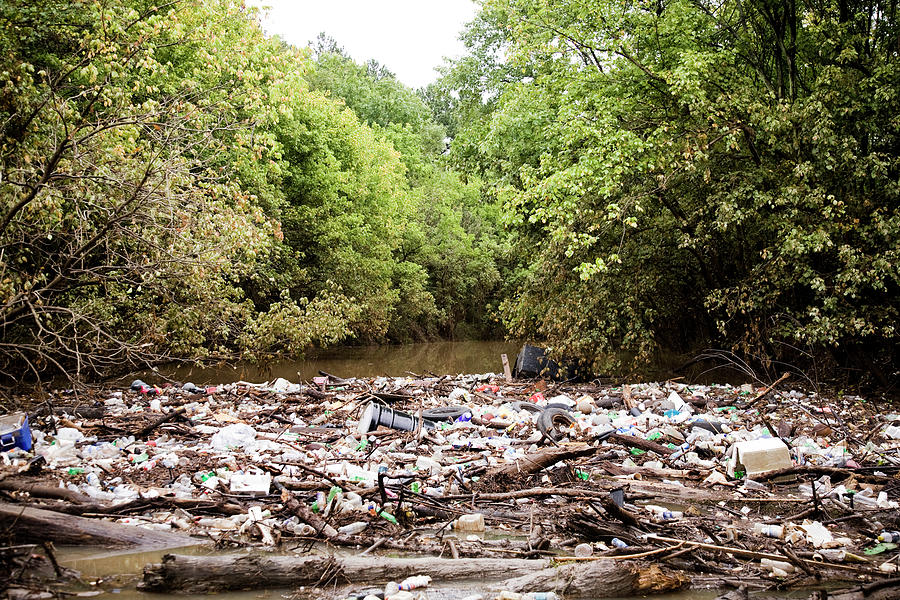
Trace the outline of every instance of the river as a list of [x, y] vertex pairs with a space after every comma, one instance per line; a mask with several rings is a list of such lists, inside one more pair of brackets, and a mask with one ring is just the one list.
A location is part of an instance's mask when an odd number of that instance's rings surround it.
[[[293, 382], [311, 379], [322, 371], [343, 377], [361, 377], [445, 374], [503, 372], [500, 355], [506, 353], [512, 366], [522, 344], [518, 342], [492, 341], [442, 341], [436, 342], [396, 345], [345, 347], [312, 351], [304, 359], [281, 359], [261, 364], [246, 362], [225, 363], [208, 366], [170, 366], [159, 369], [159, 375], [181, 382], [190, 381], [198, 385], [225, 383], [241, 380], [255, 382], [270, 381], [280, 377]], [[153, 373], [145, 371], [134, 376], [152, 378]]]
[[[255, 382], [271, 381], [280, 377], [292, 382], [308, 381], [322, 371], [341, 377], [413, 376], [454, 374], [503, 373], [501, 354], [506, 354], [512, 368], [523, 342], [493, 341], [438, 341], [412, 344], [371, 346], [346, 346], [312, 351], [303, 359], [279, 359], [263, 363], [241, 361], [202, 366], [172, 365], [159, 368], [157, 372], [143, 371], [118, 380], [118, 384], [128, 383], [136, 377], [151, 383], [159, 383], [154, 378], [160, 377], [181, 382], [189, 381], [198, 385], [227, 383], [241, 380]], [[659, 381], [680, 375], [688, 382], [697, 384], [724, 383], [740, 384], [751, 381], [746, 374], [722, 365], [712, 370], [709, 363], [695, 365], [683, 372], [674, 371], [687, 360], [683, 355], [662, 352], [653, 363], [644, 369], [641, 377], [630, 377], [634, 381]]]

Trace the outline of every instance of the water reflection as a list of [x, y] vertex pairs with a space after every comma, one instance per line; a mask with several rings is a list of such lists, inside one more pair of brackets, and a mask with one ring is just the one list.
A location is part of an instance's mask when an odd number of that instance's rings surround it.
[[[199, 385], [241, 380], [259, 382], [281, 377], [290, 381], [308, 380], [317, 375], [319, 370], [343, 377], [401, 376], [412, 373], [416, 375], [503, 372], [500, 354], [507, 353], [511, 366], [522, 343], [498, 341], [444, 341], [425, 343], [383, 346], [344, 347], [318, 351], [301, 360], [279, 360], [261, 365], [240, 362], [206, 367], [188, 367], [160, 368], [159, 374], [177, 381], [190, 381]], [[137, 375], [153, 376], [145, 372]]]

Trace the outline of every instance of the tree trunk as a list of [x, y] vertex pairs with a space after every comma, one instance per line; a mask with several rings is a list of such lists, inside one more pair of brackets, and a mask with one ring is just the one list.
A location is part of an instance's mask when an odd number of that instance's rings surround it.
[[562, 565], [505, 581], [502, 589], [519, 592], [538, 591], [553, 591], [567, 598], [609, 598], [662, 593], [677, 590], [689, 584], [689, 578], [683, 573], [662, 568], [657, 565], [636, 561], [597, 560], [593, 561]]
[[4, 503], [0, 503], [0, 528], [10, 531], [14, 539], [29, 543], [44, 541], [51, 541], [60, 545], [66, 545], [139, 546], [143, 549], [158, 549], [173, 548], [196, 545], [202, 542], [184, 535], [106, 521], [81, 517], [45, 510]]
[[352, 557], [236, 555], [216, 556], [192, 556], [166, 554], [160, 564], [153, 564], [145, 566], [143, 582], [137, 586], [143, 591], [205, 593], [241, 589], [251, 589], [326, 584], [332, 585], [382, 583], [392, 580], [398, 581], [413, 575], [430, 575], [434, 581], [447, 581], [464, 579], [495, 579], [499, 576], [520, 575], [549, 568], [550, 560], [472, 558], [468, 559], [414, 558], [391, 558], [370, 556]]
[[535, 473], [558, 462], [590, 455], [597, 452], [597, 448], [579, 443], [577, 444], [568, 444], [557, 447], [548, 448], [516, 460], [511, 463], [497, 466], [487, 473], [491, 476], [525, 474]]
[[[485, 586], [497, 589], [527, 589], [545, 591], [556, 589], [574, 598], [583, 597], [601, 598], [660, 592], [678, 589], [688, 582], [688, 578], [680, 572], [665, 571], [654, 565], [633, 561], [604, 560], [576, 563], [552, 569], [550, 560], [503, 559], [467, 559], [360, 557], [304, 557], [249, 555], [231, 556], [190, 556], [169, 554], [163, 557], [163, 563], [145, 566], [143, 582], [138, 586], [142, 591], [205, 593], [230, 590], [306, 586], [310, 585], [379, 584], [392, 580], [399, 581], [413, 575], [429, 575], [435, 583], [450, 581], [483, 579], [497, 583]], [[517, 577], [503, 582], [500, 578], [510, 576]]]

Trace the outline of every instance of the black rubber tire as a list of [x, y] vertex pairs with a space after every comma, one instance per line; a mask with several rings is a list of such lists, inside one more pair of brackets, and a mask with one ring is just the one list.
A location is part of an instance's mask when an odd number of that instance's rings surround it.
[[445, 422], [452, 422], [464, 414], [472, 412], [470, 408], [463, 406], [453, 405], [451, 406], [441, 407], [425, 410], [423, 410], [422, 415], [424, 419], [436, 422], [444, 421]]
[[544, 408], [535, 404], [531, 402], [524, 401], [510, 403], [512, 407], [517, 411], [525, 410], [525, 411], [533, 413], [539, 413], [543, 412]]
[[565, 436], [557, 429], [558, 424], [573, 425], [577, 422], [575, 420], [566, 409], [551, 407], [545, 409], [540, 415], [537, 420], [537, 426], [543, 435], [552, 440], [557, 441]]

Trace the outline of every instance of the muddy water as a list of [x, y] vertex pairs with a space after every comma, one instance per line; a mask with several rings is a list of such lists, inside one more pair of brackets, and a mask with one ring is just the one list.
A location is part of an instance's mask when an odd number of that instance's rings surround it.
[[[223, 383], [241, 380], [254, 382], [269, 381], [279, 377], [292, 381], [309, 380], [323, 371], [343, 377], [403, 376], [412, 373], [419, 375], [468, 373], [503, 372], [500, 354], [507, 353], [512, 367], [521, 344], [516, 342], [492, 341], [443, 341], [437, 342], [384, 346], [344, 347], [313, 352], [302, 360], [278, 360], [259, 365], [238, 362], [207, 367], [180, 367], [160, 368], [159, 374], [177, 381], [190, 381], [198, 385]], [[153, 374], [144, 372], [137, 375], [152, 378]]]
[[[343, 347], [311, 352], [305, 359], [276, 360], [261, 364], [239, 362], [203, 367], [173, 366], [161, 368], [156, 373], [146, 371], [121, 379], [117, 384], [127, 384], [136, 377], [158, 384], [160, 377], [182, 382], [190, 381], [198, 385], [226, 383], [241, 380], [255, 382], [270, 381], [280, 377], [292, 382], [308, 381], [322, 371], [343, 377], [363, 377], [444, 374], [503, 373], [500, 355], [506, 353], [512, 367], [522, 343], [501, 341], [441, 341], [414, 344], [375, 346]], [[695, 365], [679, 375], [683, 375], [688, 383], [745, 383], [749, 380], [746, 374], [722, 367], [712, 369], [709, 363]], [[637, 378], [631, 377], [636, 381], [664, 380], [676, 375], [675, 370], [687, 360], [684, 356], [665, 352]]]

